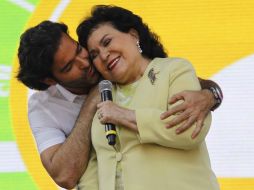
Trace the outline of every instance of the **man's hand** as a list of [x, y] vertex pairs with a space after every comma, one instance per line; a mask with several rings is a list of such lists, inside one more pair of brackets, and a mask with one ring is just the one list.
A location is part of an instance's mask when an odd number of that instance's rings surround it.
[[173, 127], [183, 122], [181, 126], [176, 129], [176, 133], [179, 134], [183, 132], [189, 128], [196, 122], [197, 122], [196, 127], [192, 134], [192, 138], [194, 138], [198, 135], [201, 130], [202, 129], [205, 118], [209, 112], [211, 107], [214, 105], [214, 98], [212, 94], [209, 90], [203, 89], [205, 90], [197, 91], [184, 91], [176, 94], [169, 99], [169, 104], [173, 104], [178, 101], [180, 100], [184, 100], [184, 102], [183, 103], [176, 106], [161, 114], [161, 119], [163, 120], [170, 116], [177, 114], [177, 116], [168, 123], [166, 127], [169, 128]]

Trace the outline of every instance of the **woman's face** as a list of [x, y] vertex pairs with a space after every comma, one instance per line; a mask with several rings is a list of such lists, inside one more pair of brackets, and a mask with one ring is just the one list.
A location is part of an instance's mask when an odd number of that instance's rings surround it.
[[133, 82], [139, 78], [142, 68], [141, 64], [144, 59], [138, 50], [137, 46], [138, 36], [136, 30], [131, 30], [127, 33], [123, 33], [116, 29], [109, 23], [105, 23], [98, 26], [91, 34], [88, 39], [87, 46], [94, 65], [97, 69], [103, 76], [105, 79], [110, 80], [117, 83], [123, 84], [127, 84]]

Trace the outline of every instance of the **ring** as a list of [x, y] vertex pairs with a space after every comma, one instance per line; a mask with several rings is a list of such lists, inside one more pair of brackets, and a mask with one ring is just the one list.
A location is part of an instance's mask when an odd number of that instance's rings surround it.
[[98, 113], [98, 119], [100, 120], [103, 116], [103, 114], [102, 113]]

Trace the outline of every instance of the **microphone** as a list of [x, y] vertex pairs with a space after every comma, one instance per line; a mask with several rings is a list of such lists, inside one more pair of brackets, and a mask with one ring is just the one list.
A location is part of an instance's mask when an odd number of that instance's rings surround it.
[[[101, 101], [108, 101], [106, 100], [112, 101], [112, 83], [110, 81], [106, 80], [102, 80], [99, 84], [99, 90], [101, 94]], [[108, 144], [114, 146], [116, 142], [116, 130], [115, 125], [110, 123], [106, 123], [105, 126], [106, 137], [108, 140]]]

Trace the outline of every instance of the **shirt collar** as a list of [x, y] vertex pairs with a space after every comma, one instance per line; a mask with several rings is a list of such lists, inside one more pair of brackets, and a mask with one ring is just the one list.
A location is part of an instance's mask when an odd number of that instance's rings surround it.
[[80, 96], [75, 94], [74, 94], [69, 91], [62, 86], [58, 84], [56, 84], [56, 87], [59, 91], [64, 97], [65, 98], [69, 101], [71, 102], [75, 102], [73, 101], [78, 97]]

